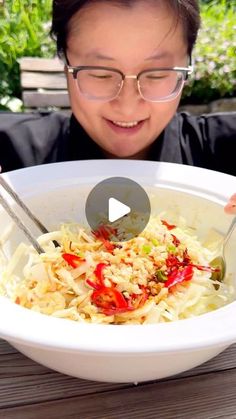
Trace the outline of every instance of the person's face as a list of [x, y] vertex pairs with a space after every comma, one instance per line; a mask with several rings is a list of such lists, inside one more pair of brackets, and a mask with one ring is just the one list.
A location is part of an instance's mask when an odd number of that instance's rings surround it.
[[[131, 8], [125, 8], [106, 3], [96, 2], [80, 10], [71, 20], [66, 52], [70, 66], [86, 65], [93, 66], [103, 66], [117, 68], [127, 75], [134, 75], [143, 70], [161, 67], [188, 66], [187, 47], [181, 26], [173, 27], [176, 23], [174, 16], [161, 2], [157, 5], [142, 1], [137, 3]], [[121, 158], [144, 157], [149, 147], [164, 129], [173, 116], [178, 106], [180, 97], [168, 102], [157, 103], [144, 100], [140, 95], [137, 89], [137, 83], [135, 79], [126, 79], [123, 87], [118, 97], [108, 102], [89, 100], [80, 93], [72, 74], [68, 74], [68, 87], [72, 110], [75, 116], [88, 134], [104, 151], [105, 155]], [[121, 127], [122, 123], [133, 123], [131, 127]]]

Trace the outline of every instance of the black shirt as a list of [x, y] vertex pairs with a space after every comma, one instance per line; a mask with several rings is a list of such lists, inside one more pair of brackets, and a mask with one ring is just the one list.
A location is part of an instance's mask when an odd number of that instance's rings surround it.
[[[34, 165], [64, 161], [75, 160], [100, 159], [105, 157], [102, 151], [92, 140], [77, 121], [73, 115], [70, 117], [58, 112], [46, 114], [35, 113], [31, 114], [24, 113], [18, 114], [3, 112], [0, 116], [0, 163], [3, 171], [7, 171]], [[153, 144], [149, 152], [148, 159], [154, 161], [161, 161], [178, 163], [202, 167], [230, 174], [236, 176], [236, 112], [210, 114], [199, 116], [192, 116], [184, 112], [175, 115], [166, 128]]]

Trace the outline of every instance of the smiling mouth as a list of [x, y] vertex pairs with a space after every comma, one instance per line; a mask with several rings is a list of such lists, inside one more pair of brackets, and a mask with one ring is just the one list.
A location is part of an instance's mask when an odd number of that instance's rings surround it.
[[129, 128], [134, 128], [138, 126], [145, 121], [143, 120], [135, 121], [137, 120], [129, 121], [121, 121], [107, 120], [115, 126], [122, 128], [131, 129]]
[[132, 121], [128, 122], [118, 121], [112, 121], [112, 123], [123, 128], [132, 128], [138, 125], [139, 121]]

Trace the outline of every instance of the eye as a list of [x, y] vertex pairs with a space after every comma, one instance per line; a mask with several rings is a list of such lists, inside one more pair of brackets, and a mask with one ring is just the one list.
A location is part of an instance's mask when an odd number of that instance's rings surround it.
[[90, 71], [89, 73], [88, 71], [88, 76], [91, 77], [96, 78], [94, 79], [105, 80], [114, 78], [114, 74], [112, 74], [108, 72], [94, 71]]
[[111, 74], [101, 74], [89, 73], [88, 76], [99, 79], [109, 79], [113, 77]]
[[146, 74], [145, 78], [152, 80], [161, 80], [169, 77], [169, 74], [167, 73], [162, 73], [156, 72], [158, 73], [150, 73]]

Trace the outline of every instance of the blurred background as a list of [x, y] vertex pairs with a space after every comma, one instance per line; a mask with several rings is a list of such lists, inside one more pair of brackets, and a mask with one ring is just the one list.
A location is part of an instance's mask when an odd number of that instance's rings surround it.
[[[203, 105], [221, 99], [231, 99], [235, 107], [236, 85], [236, 0], [200, 0], [202, 21], [202, 25], [193, 55], [195, 66], [194, 74], [184, 91], [181, 106], [192, 106]], [[55, 46], [49, 35], [50, 28], [52, 0], [0, 0], [0, 110], [24, 111], [20, 81], [19, 59], [26, 56], [37, 57], [55, 57]]]

